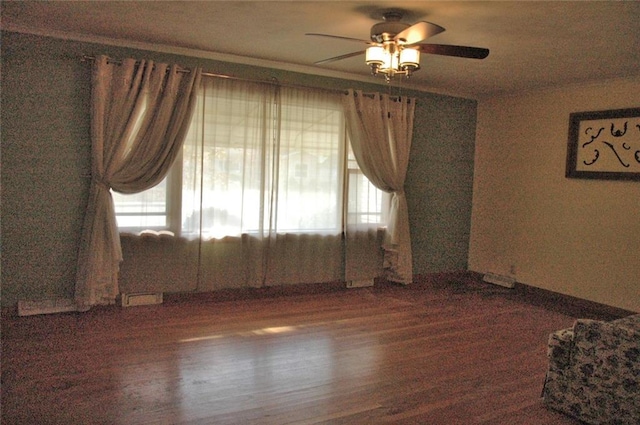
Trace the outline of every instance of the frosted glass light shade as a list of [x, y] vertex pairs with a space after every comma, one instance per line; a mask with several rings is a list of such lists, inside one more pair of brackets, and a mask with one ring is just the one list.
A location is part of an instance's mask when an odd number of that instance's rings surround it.
[[365, 60], [368, 65], [381, 65], [384, 63], [385, 49], [381, 46], [371, 46], [366, 49]]
[[400, 51], [400, 68], [410, 68], [415, 69], [419, 68], [420, 54], [419, 50], [415, 49], [407, 48]]
[[380, 66], [381, 72], [386, 72], [392, 70], [396, 70], [398, 66], [398, 57], [397, 53], [392, 53], [385, 49], [383, 57], [383, 62]]

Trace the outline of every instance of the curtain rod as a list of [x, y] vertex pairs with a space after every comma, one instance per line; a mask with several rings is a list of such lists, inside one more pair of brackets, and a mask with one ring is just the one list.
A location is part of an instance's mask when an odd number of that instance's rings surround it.
[[[292, 88], [303, 89], [310, 89], [319, 90], [347, 95], [349, 94], [348, 90], [322, 88], [291, 84], [282, 84], [274, 77], [270, 80], [262, 80], [239, 77], [223, 74], [207, 72], [203, 71], [201, 75], [205, 77], [228, 79], [247, 82], [257, 83], [261, 83]], [[82, 55], [81, 61], [86, 62], [94, 62], [97, 58], [94, 56], [86, 55]], [[121, 65], [122, 61], [112, 59], [108, 57], [107, 61], [112, 64]], [[189, 73], [192, 71], [186, 68], [178, 67], [178, 72]], [[377, 93], [363, 93], [363, 96], [370, 97], [375, 97]], [[389, 97], [395, 100], [400, 100], [401, 96], [391, 96]], [[137, 65], [140, 61], [136, 61]], [[412, 98], [408, 98], [409, 102]]]
[[[347, 94], [347, 90], [331, 89], [312, 87], [301, 85], [283, 84], [278, 81], [274, 76], [272, 80], [262, 80], [239, 77], [223, 74], [207, 72], [203, 71], [201, 75], [204, 77], [227, 79], [256, 83], [260, 83], [295, 88], [312, 89], [323, 90], [338, 93]], [[92, 62], [96, 60], [96, 57], [87, 55], [83, 55], [81, 60]], [[114, 64], [121, 65], [122, 61], [115, 60], [111, 58], [108, 58], [108, 62]], [[186, 68], [178, 67], [178, 72], [189, 73], [192, 71]], [[139, 61], [135, 62], [139, 64]]]

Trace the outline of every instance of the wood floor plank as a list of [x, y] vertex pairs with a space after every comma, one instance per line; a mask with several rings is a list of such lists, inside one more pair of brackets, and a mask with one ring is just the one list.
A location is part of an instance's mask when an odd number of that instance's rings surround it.
[[164, 305], [123, 309], [117, 307], [97, 308], [86, 313], [4, 318], [2, 325], [2, 424], [40, 424], [278, 424], [507, 424], [570, 425], [578, 422], [545, 408], [539, 400], [546, 367], [546, 342], [549, 332], [571, 325], [576, 317], [530, 302], [514, 292], [471, 279], [446, 279], [421, 281], [406, 287], [383, 283], [372, 288], [265, 295], [214, 297], [169, 297]]

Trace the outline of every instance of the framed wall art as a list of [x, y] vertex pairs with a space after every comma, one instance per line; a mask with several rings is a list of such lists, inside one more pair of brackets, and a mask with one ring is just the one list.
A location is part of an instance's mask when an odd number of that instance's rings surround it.
[[566, 171], [566, 177], [575, 178], [626, 180], [640, 180], [640, 108], [634, 108], [600, 111], [570, 113]]

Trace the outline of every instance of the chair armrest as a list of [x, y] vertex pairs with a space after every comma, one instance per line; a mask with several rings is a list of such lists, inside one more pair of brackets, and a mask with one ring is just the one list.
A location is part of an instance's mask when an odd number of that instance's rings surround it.
[[640, 332], [640, 314], [635, 314], [616, 320], [612, 323], [618, 326], [631, 329], [637, 331], [635, 332]]
[[640, 329], [625, 323], [616, 321], [612, 322], [608, 322], [586, 319], [578, 319], [573, 326], [574, 342], [581, 350], [591, 352], [595, 349], [606, 349], [617, 348], [624, 344], [636, 343], [636, 348], [640, 342]]
[[547, 350], [547, 355], [549, 359], [549, 369], [552, 371], [557, 371], [565, 369], [569, 365], [572, 350], [574, 333], [572, 328], [568, 328], [553, 332], [549, 336]]
[[[574, 325], [574, 347], [571, 360], [586, 378], [593, 376], [604, 379], [613, 375], [620, 376], [626, 376], [630, 379], [634, 379], [637, 386], [640, 379], [640, 331], [629, 326], [612, 322], [606, 322], [584, 319], [578, 319]], [[622, 375], [620, 371], [626, 372]]]

